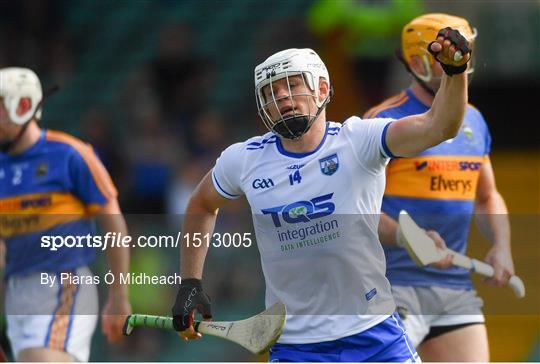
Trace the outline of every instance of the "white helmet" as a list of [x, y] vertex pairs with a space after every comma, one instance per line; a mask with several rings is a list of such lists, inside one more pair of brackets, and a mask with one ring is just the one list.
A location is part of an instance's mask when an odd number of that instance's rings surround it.
[[[22, 125], [28, 122], [34, 117], [40, 120], [41, 114], [41, 103], [43, 96], [41, 84], [37, 75], [30, 69], [14, 67], [0, 69], [0, 97], [3, 98], [4, 105], [8, 113], [9, 117], [15, 124]], [[16, 111], [20, 101], [23, 98], [30, 98], [31, 102], [31, 106], [29, 110], [22, 115], [17, 115]]]
[[[325, 65], [317, 53], [311, 49], [300, 49], [292, 48], [275, 53], [255, 68], [255, 89], [257, 105], [259, 114], [265, 125], [268, 129], [288, 139], [296, 139], [300, 137], [311, 127], [311, 125], [330, 100], [332, 92], [330, 92], [326, 99], [319, 101], [319, 82], [320, 78], [324, 78], [328, 83], [330, 88], [330, 81], [329, 74]], [[287, 78], [287, 83], [289, 77], [295, 75], [303, 75], [303, 79], [310, 90], [314, 92], [314, 94], [305, 95], [313, 98], [318, 108], [318, 112], [314, 115], [299, 115], [295, 114], [291, 117], [283, 118], [282, 114], [278, 120], [272, 120], [267, 109], [270, 104], [278, 105], [272, 89], [272, 100], [265, 100], [262, 90], [264, 86], [270, 85], [274, 82], [283, 78]], [[292, 98], [293, 94], [288, 96]]]

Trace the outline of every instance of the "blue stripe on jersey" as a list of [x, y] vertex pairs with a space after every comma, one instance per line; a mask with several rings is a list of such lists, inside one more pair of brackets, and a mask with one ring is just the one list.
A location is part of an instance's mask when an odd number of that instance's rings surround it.
[[260, 142], [258, 142], [254, 141], [247, 144], [247, 145], [252, 146], [259, 146], [266, 143], [273, 141], [276, 141], [274, 140], [278, 137], [275, 135], [273, 135], [269, 137], [265, 139], [264, 139]]
[[294, 362], [404, 362], [414, 362], [418, 360], [418, 355], [407, 336], [398, 315], [394, 314], [382, 322], [360, 333], [332, 341], [309, 344], [275, 344], [270, 350], [270, 362], [279, 362], [283, 361]]
[[227, 197], [236, 198], [240, 196], [229, 193], [223, 189], [219, 183], [219, 182], [215, 176], [214, 172], [212, 170], [212, 177], [215, 182], [215, 185], [218, 187], [219, 191], [226, 195], [225, 197], [229, 196]]
[[384, 127], [383, 132], [381, 138], [382, 146], [385, 153], [387, 157], [393, 158], [397, 158], [396, 157], [390, 150], [387, 144], [386, 139], [387, 130], [391, 123], [389, 123]]
[[327, 130], [328, 135], [338, 135], [341, 129], [341, 124], [340, 126], [332, 127], [328, 127]]
[[265, 145], [269, 144], [273, 144], [277, 142], [275, 141], [270, 141], [266, 142], [264, 145], [256, 146], [251, 146], [246, 148], [246, 150], [257, 150], [264, 149]]
[[246, 150], [254, 150], [263, 149], [267, 144], [271, 144], [276, 143], [276, 139], [278, 139], [277, 135], [273, 135], [269, 137], [260, 141], [261, 142], [254, 141], [247, 144]]

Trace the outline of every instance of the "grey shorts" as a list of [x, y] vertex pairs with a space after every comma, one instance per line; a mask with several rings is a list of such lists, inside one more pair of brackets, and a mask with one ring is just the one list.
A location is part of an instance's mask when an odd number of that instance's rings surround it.
[[477, 294], [475, 290], [460, 290], [438, 287], [392, 286], [392, 291], [397, 306], [397, 310], [401, 317], [412, 343], [416, 348], [429, 335], [432, 328], [454, 326], [458, 327], [466, 324], [481, 323], [485, 321], [482, 311], [483, 301]]

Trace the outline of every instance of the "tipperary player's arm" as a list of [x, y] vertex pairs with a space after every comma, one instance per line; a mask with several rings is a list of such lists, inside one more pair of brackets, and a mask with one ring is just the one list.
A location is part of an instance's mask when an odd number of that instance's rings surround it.
[[[129, 247], [117, 246], [109, 246], [106, 250], [108, 266], [110, 270], [116, 278], [113, 283], [108, 287], [108, 297], [102, 312], [102, 332], [107, 338], [109, 342], [115, 342], [122, 338], [122, 328], [125, 320], [125, 316], [131, 314], [132, 310], [129, 301], [127, 285], [120, 283], [120, 273], [125, 274], [129, 272], [130, 253]], [[128, 231], [126, 223], [116, 198], [110, 198], [107, 202], [101, 209], [98, 214], [96, 220], [102, 232], [113, 232], [121, 236], [128, 236]]]
[[[456, 136], [461, 126], [467, 106], [467, 76], [465, 71], [470, 55], [466, 39], [457, 32], [448, 28], [440, 31], [437, 40], [429, 45], [431, 53], [434, 54], [445, 70], [440, 87], [436, 95], [432, 106], [426, 113], [408, 116], [398, 120], [389, 126], [386, 136], [386, 143], [392, 153], [397, 156], [407, 157], [416, 155], [424, 150]], [[455, 54], [459, 50], [462, 55], [460, 61], [455, 61]]]
[[478, 182], [474, 211], [476, 223], [482, 233], [492, 243], [492, 247], [484, 260], [494, 267], [494, 276], [486, 280], [489, 283], [498, 286], [504, 286], [515, 272], [511, 251], [511, 240], [510, 225], [508, 215], [508, 211], [504, 199], [497, 189], [493, 169], [488, 157], [483, 165], [482, 165]]
[[[390, 216], [383, 212], [381, 212], [378, 230], [379, 239], [382, 244], [388, 247], [404, 247], [405, 245], [404, 239], [399, 229], [398, 222]], [[446, 244], [443, 238], [434, 230], [425, 230], [426, 234], [433, 240], [438, 248], [442, 249], [446, 249]], [[451, 255], [447, 254], [437, 262], [430, 264], [433, 266], [440, 269], [445, 269], [452, 266], [453, 259]]]
[[5, 242], [0, 236], [0, 270], [3, 270], [5, 267], [6, 259], [5, 261], [6, 255], [6, 249]]
[[[86, 206], [88, 213], [95, 218], [100, 230], [104, 233], [114, 233], [128, 236], [128, 230], [117, 200], [117, 191], [107, 171], [91, 146], [80, 141], [68, 135], [56, 132], [47, 134], [48, 139], [64, 143], [71, 147], [66, 150], [69, 154], [68, 164], [70, 185], [73, 186], [73, 192]], [[122, 329], [126, 316], [131, 314], [131, 307], [128, 298], [127, 285], [120, 284], [120, 273], [125, 274], [129, 272], [129, 247], [119, 246], [107, 246], [106, 251], [109, 269], [116, 279], [108, 288], [108, 296], [102, 312], [102, 330], [109, 342], [114, 342], [122, 338]]]
[[[118, 283], [120, 274], [129, 272], [129, 265], [130, 255], [128, 247], [108, 246], [106, 250], [108, 266], [109, 268], [116, 278], [114, 283], [110, 285], [109, 291], [109, 295], [127, 297], [127, 289], [126, 285]], [[113, 232], [120, 236], [127, 236], [128, 232], [127, 225], [120, 209], [119, 204], [116, 198], [112, 198], [105, 204], [99, 212], [96, 219], [101, 231], [106, 232]]]

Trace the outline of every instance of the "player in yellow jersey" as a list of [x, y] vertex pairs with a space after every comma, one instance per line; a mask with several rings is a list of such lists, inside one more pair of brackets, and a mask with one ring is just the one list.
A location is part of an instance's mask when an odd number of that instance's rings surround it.
[[[485, 260], [495, 268], [495, 276], [489, 282], [502, 287], [514, 272], [510, 246], [510, 230], [505, 203], [498, 191], [489, 157], [491, 140], [488, 128], [480, 112], [469, 104], [461, 129], [456, 137], [424, 151], [415, 157], [392, 159], [387, 168], [387, 183], [382, 206], [383, 213], [379, 227], [380, 239], [384, 246], [387, 263], [387, 273], [398, 308], [412, 341], [424, 361], [489, 361], [488, 341], [482, 311], [482, 302], [474, 290], [467, 270], [451, 266], [451, 258], [447, 256], [434, 267], [419, 268], [408, 256], [406, 250], [400, 247], [396, 221], [400, 210], [406, 209], [417, 223], [429, 233], [440, 246], [446, 246], [461, 253], [465, 253], [471, 217], [475, 217], [481, 230], [493, 245]], [[476, 32], [464, 18], [442, 14], [427, 14], [414, 19], [402, 31], [402, 46], [400, 58], [413, 77], [412, 83], [408, 89], [368, 111], [365, 118], [382, 117], [398, 118], [423, 113], [431, 107], [440, 84], [443, 69], [424, 48], [443, 25], [457, 29], [467, 38], [473, 49]], [[470, 65], [467, 72], [472, 73], [474, 68]]]

